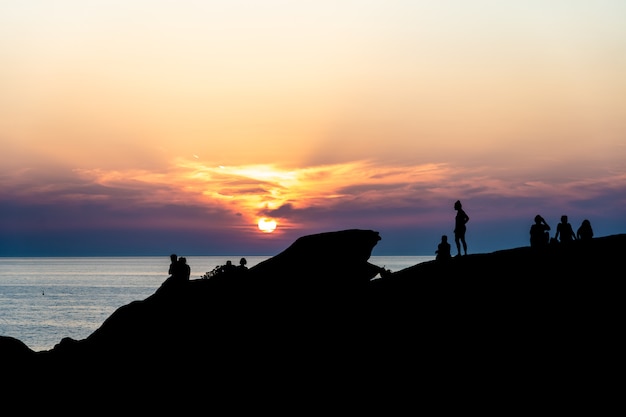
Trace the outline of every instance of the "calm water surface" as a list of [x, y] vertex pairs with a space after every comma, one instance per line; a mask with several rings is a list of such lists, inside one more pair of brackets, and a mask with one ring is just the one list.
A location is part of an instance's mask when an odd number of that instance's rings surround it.
[[[78, 340], [86, 338], [94, 331], [118, 308], [136, 300], [142, 300], [153, 294], [168, 276], [169, 261], [167, 257], [24, 258], [0, 258], [0, 335], [17, 338], [36, 351], [52, 349], [64, 336]], [[187, 260], [192, 269], [191, 279], [199, 278], [205, 273], [229, 260], [237, 265], [241, 256], [188, 256]], [[433, 256], [372, 256], [368, 262], [396, 271], [433, 259]], [[268, 256], [245, 256], [249, 268], [270, 257]]]

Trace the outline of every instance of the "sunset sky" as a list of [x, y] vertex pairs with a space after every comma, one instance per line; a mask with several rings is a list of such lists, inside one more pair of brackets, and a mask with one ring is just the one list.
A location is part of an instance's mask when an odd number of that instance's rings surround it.
[[[467, 231], [468, 253], [478, 253], [529, 245], [529, 229], [537, 213], [546, 218], [554, 234], [561, 215], [566, 214], [575, 230], [586, 217], [598, 237], [626, 232], [626, 4], [623, 0], [429, 1], [407, 0], [235, 0], [221, 1], [101, 0], [21, 0], [0, 2], [0, 256], [149, 255], [274, 255], [305, 234], [355, 228], [377, 230], [382, 238], [372, 255], [433, 255], [443, 233], [453, 240], [454, 202], [459, 198], [470, 218]], [[258, 230], [261, 217], [277, 224], [272, 233]]]

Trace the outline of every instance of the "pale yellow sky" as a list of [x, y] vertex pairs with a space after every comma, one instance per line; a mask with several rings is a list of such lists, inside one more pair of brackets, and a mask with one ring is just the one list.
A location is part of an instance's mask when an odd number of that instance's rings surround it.
[[626, 103], [624, 6], [617, 2], [491, 2], [326, 1], [304, 2], [161, 2], [20, 1], [3, 4], [1, 42], [4, 64], [1, 70], [4, 137], [71, 161], [104, 156], [101, 164], [115, 163], [97, 143], [107, 140], [109, 147], [121, 152], [129, 142], [150, 154], [159, 149], [186, 156], [195, 153], [210, 161], [304, 163], [316, 153], [339, 153], [341, 160], [400, 155], [408, 163], [407, 152], [424, 152], [436, 158], [493, 148], [541, 145], [550, 152], [565, 148], [569, 140], [613, 146], [623, 133]]

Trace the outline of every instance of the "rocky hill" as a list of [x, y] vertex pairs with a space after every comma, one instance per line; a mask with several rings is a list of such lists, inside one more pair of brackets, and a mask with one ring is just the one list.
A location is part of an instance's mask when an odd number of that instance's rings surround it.
[[14, 372], [3, 374], [13, 385], [32, 389], [33, 385], [66, 390], [85, 391], [85, 387], [116, 386], [122, 393], [140, 386], [145, 389], [198, 389], [198, 380], [203, 393], [211, 392], [214, 400], [225, 396], [258, 394], [266, 401], [285, 401], [285, 396], [307, 401], [373, 396], [390, 387], [399, 395], [409, 386], [423, 393], [451, 383], [473, 389], [482, 383], [491, 395], [516, 397], [523, 392], [555, 395], [565, 384], [572, 389], [603, 387], [605, 393], [616, 388], [605, 379], [622, 362], [623, 290], [626, 238], [624, 234], [595, 238], [589, 242], [576, 241], [567, 247], [555, 245], [540, 251], [525, 247], [423, 263], [400, 271], [385, 271], [367, 261], [380, 236], [372, 230], [345, 230], [301, 237], [284, 251], [244, 272], [180, 282], [170, 278], [149, 297], [121, 307], [85, 340], [64, 339], [50, 351], [34, 352], [16, 339], [0, 337], [0, 358]]

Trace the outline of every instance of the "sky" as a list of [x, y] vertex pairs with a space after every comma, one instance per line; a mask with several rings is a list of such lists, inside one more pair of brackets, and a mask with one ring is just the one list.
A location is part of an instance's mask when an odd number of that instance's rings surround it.
[[[466, 236], [470, 255], [529, 245], [529, 229], [536, 214], [542, 214], [554, 232], [563, 214], [576, 230], [584, 218], [590, 220], [596, 237], [626, 233], [626, 2], [619, 0], [434, 1], [404, 0], [234, 0], [224, 1], [102, 0], [22, 0], [0, 2], [0, 256], [72, 256], [199, 255], [275, 255], [303, 235], [349, 229], [377, 230], [382, 238], [371, 255], [433, 255], [443, 234], [454, 244], [454, 202], [459, 199], [470, 218]], [[260, 230], [259, 221], [276, 229]]]

